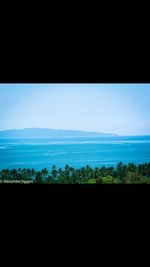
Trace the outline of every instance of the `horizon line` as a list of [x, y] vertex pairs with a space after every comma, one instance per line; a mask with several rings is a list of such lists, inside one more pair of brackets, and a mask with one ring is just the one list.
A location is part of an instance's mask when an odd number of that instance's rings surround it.
[[41, 129], [50, 130], [65, 131], [72, 131], [85, 132], [94, 133], [101, 134], [105, 134], [121, 136], [150, 136], [150, 132], [149, 134], [121, 134], [109, 132], [99, 132], [92, 130], [93, 131], [89, 130], [85, 130], [69, 129], [62, 129], [54, 128], [50, 128], [44, 127], [46, 128], [34, 127], [28, 127], [26, 128], [11, 128], [0, 130], [0, 132], [6, 131], [21, 130], [34, 129], [38, 129], [43, 130]]
[[10, 128], [2, 130], [0, 130], [1, 133], [1, 131], [16, 130], [20, 130], [35, 129], [41, 129], [50, 130], [65, 131], [71, 131], [86, 132], [96, 133], [109, 134], [114, 134], [119, 135], [115, 133], [110, 132], [112, 133], [106, 132], [99, 132], [94, 130], [90, 131], [92, 130], [86, 130], [72, 129], [65, 129], [55, 128], [51, 128], [43, 127], [45, 128], [37, 127], [28, 127], [26, 128]]

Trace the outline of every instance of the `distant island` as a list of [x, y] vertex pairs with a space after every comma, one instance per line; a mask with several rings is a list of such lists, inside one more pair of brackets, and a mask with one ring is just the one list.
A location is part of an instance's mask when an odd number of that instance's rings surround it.
[[68, 138], [89, 137], [109, 137], [118, 136], [117, 134], [107, 133], [92, 132], [73, 130], [61, 130], [57, 129], [41, 128], [27, 128], [23, 129], [13, 129], [0, 131], [0, 138], [6, 139], [17, 138], [32, 138], [36, 139], [37, 138]]

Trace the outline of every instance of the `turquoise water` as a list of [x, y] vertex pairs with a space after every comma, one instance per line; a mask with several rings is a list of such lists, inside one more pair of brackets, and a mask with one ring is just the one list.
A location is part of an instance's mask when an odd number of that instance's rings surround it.
[[121, 161], [124, 163], [133, 162], [138, 164], [143, 163], [150, 162], [150, 136], [135, 136], [129, 137], [125, 137], [93, 138], [84, 138], [40, 139], [0, 139], [0, 169], [9, 168], [11, 169], [16, 168], [34, 168], [39, 170], [45, 167], [50, 169], [54, 164], [58, 167], [63, 167], [68, 164], [76, 168], [88, 165], [92, 167], [109, 166], [116, 166], [117, 163]]

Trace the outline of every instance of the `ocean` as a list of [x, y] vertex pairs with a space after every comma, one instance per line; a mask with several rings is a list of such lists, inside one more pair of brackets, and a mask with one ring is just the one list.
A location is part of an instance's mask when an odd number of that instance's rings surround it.
[[37, 170], [40, 170], [45, 167], [49, 169], [54, 165], [59, 168], [64, 168], [66, 164], [67, 164], [75, 168], [79, 168], [88, 165], [92, 167], [111, 166], [115, 166], [121, 161], [125, 164], [131, 162], [138, 164], [142, 163], [146, 163], [150, 162], [150, 136], [116, 136], [114, 137], [80, 138], [40, 139], [0, 139], [0, 169], [4, 169], [7, 168], [11, 169], [16, 168], [33, 168]]

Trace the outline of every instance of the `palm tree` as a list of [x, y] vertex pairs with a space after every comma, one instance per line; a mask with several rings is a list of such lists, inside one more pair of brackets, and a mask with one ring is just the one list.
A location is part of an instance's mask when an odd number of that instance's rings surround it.
[[2, 170], [0, 174], [0, 178], [2, 181], [3, 182], [5, 181], [3, 180], [9, 179], [9, 169], [6, 169]]
[[30, 169], [27, 169], [26, 174], [26, 180], [31, 180], [31, 173], [32, 173]]
[[41, 173], [44, 180], [46, 179], [48, 174], [48, 170], [45, 168], [43, 169], [42, 169]]
[[117, 175], [119, 179], [120, 179], [123, 183], [126, 175], [126, 169], [122, 162], [120, 162], [117, 166]]
[[40, 171], [39, 170], [36, 174], [35, 178], [35, 182], [38, 183], [42, 183], [43, 179], [42, 180], [42, 175]]
[[31, 176], [33, 180], [35, 177], [36, 172], [33, 168], [31, 171]]
[[18, 178], [18, 174], [16, 169], [14, 169], [10, 171], [11, 179], [13, 180], [17, 180]]
[[60, 179], [63, 175], [63, 171], [62, 168], [59, 168], [58, 171], [59, 177]]
[[106, 168], [107, 167], [103, 166], [100, 168], [100, 174], [103, 178], [106, 174]]
[[136, 165], [133, 163], [129, 163], [127, 167], [127, 170], [130, 172], [135, 172], [136, 170]]
[[65, 173], [67, 177], [70, 175], [70, 169], [69, 165], [66, 165], [65, 168]]
[[53, 165], [52, 168], [52, 177], [55, 181], [57, 177], [57, 175], [58, 173], [55, 165]]

